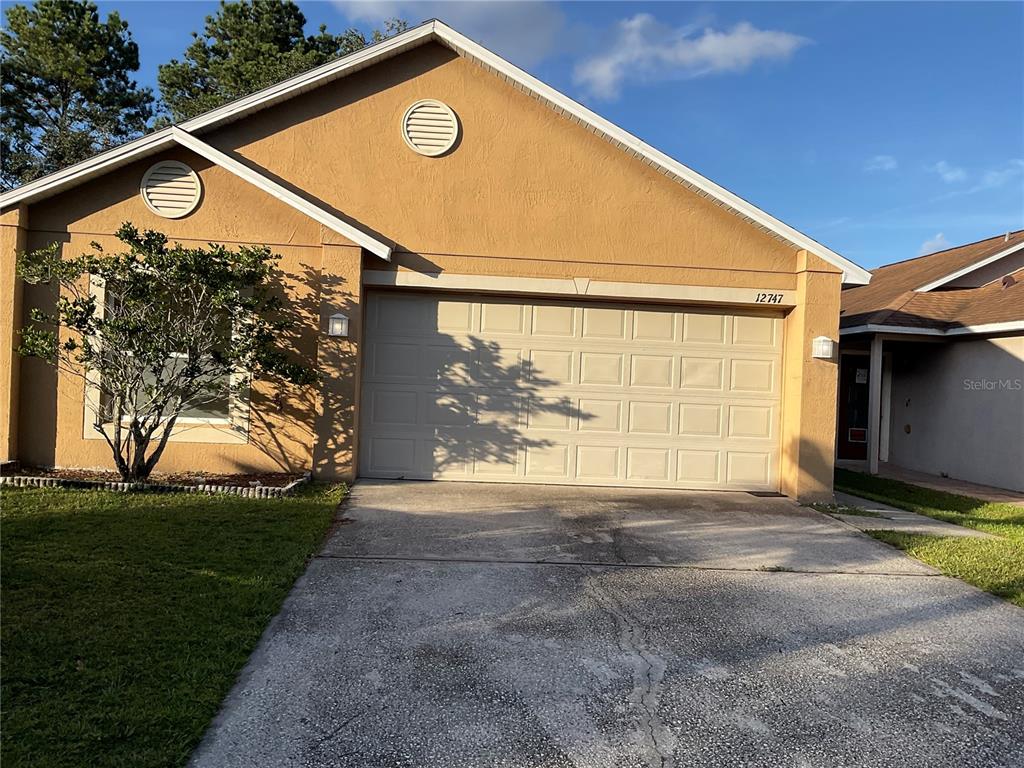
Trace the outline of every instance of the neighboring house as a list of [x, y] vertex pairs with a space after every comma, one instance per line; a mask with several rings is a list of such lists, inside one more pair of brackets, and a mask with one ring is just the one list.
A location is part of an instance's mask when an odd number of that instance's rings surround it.
[[831, 494], [835, 426], [836, 364], [811, 355], [814, 338], [837, 339], [841, 284], [867, 283], [866, 271], [639, 140], [439, 22], [432, 21], [327, 65], [2, 195], [3, 279], [0, 445], [7, 456], [34, 465], [108, 467], [111, 457], [85, 415], [89, 388], [35, 360], [10, 358], [18, 325], [45, 293], [15, 286], [13, 255], [58, 240], [71, 255], [95, 241], [116, 248], [112, 233], [126, 219], [180, 241], [269, 244], [281, 256], [290, 308], [301, 317], [291, 332], [295, 352], [321, 371], [322, 383], [305, 397], [263, 383], [192, 417], [169, 444], [159, 467], [165, 470], [253, 471], [311, 469], [320, 477], [394, 477], [777, 491], [801, 498], [825, 498]]
[[1024, 231], [1019, 231], [882, 267], [873, 272], [870, 284], [845, 290], [842, 297], [837, 459], [863, 461], [874, 474], [882, 461], [912, 470], [1015, 490], [1024, 490]]

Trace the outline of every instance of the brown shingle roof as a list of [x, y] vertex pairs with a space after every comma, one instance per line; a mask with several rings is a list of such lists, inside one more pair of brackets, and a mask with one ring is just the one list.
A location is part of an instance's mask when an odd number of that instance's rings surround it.
[[919, 288], [1014, 246], [1024, 242], [1024, 229], [974, 243], [881, 267], [873, 271], [870, 284], [845, 290], [842, 295], [841, 327], [845, 328], [869, 324], [939, 329], [1020, 320], [1024, 320], [1024, 270], [1019, 270], [1012, 275], [1015, 284], [1005, 288], [1000, 279], [979, 288], [915, 292]]

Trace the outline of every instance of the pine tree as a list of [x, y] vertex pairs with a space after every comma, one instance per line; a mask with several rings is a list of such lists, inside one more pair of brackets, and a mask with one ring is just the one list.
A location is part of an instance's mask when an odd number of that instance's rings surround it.
[[353, 27], [338, 35], [329, 34], [323, 24], [316, 35], [305, 36], [306, 17], [292, 0], [248, 0], [228, 3], [223, 0], [217, 13], [206, 18], [203, 34], [193, 33], [194, 40], [185, 51], [181, 61], [174, 59], [159, 68], [158, 80], [164, 104], [172, 121], [179, 122], [366, 46], [407, 28], [406, 22], [395, 19], [387, 20], [383, 30], [375, 30], [369, 38]]
[[30, 6], [16, 5], [6, 10], [6, 26], [0, 33], [0, 63], [2, 79], [0, 182], [8, 189], [80, 161], [97, 152], [115, 146], [144, 132], [153, 112], [153, 94], [148, 88], [140, 88], [129, 74], [139, 69], [139, 53], [126, 24], [115, 11], [102, 21], [95, 3], [78, 0], [39, 0]]

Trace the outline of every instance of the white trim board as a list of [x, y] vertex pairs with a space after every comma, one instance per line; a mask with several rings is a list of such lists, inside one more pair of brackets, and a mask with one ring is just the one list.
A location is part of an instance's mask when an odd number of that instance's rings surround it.
[[[371, 287], [398, 287], [486, 293], [544, 295], [581, 298], [630, 299], [653, 302], [673, 302], [742, 305], [772, 309], [790, 309], [796, 304], [794, 291], [643, 283], [629, 283], [593, 280], [588, 278], [524, 278], [444, 273], [427, 273], [387, 270], [363, 270], [363, 285]], [[770, 303], [757, 301], [758, 294], [768, 294], [779, 299]]]
[[179, 128], [175, 126], [171, 128], [171, 134], [176, 142], [255, 186], [383, 259], [390, 260], [392, 250], [391, 246], [365, 233], [287, 189], [281, 185]]
[[[841, 269], [844, 284], [866, 284], [872, 279], [869, 272], [656, 149], [439, 21], [433, 20], [381, 42], [277, 84], [182, 123], [179, 128], [193, 135], [240, 118], [425, 43], [435, 41], [491, 70], [520, 89], [543, 101], [572, 120], [580, 123], [644, 162], [797, 248], [804, 249]], [[84, 180], [90, 172], [94, 175], [103, 169], [108, 170], [126, 153], [138, 153], [140, 142], [158, 141], [172, 129], [166, 129], [19, 188], [0, 196], [0, 207], [41, 198]]]
[[1024, 332], [1024, 320], [955, 327], [944, 330], [932, 328], [916, 328], [901, 326], [869, 324], [841, 329], [840, 336], [847, 336], [862, 333], [872, 333], [943, 337], [966, 335], [973, 335], [1019, 331]]
[[935, 289], [997, 261], [1005, 257], [1024, 249], [1024, 241], [988, 257], [982, 259], [950, 274], [936, 280], [925, 285], [915, 289], [916, 292], [929, 292]]

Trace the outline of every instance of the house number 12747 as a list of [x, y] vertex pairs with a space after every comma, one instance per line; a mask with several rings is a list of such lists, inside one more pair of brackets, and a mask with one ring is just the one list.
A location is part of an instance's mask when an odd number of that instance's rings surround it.
[[755, 303], [761, 303], [778, 304], [782, 302], [783, 294], [779, 293], [766, 293], [762, 292], [756, 294]]

